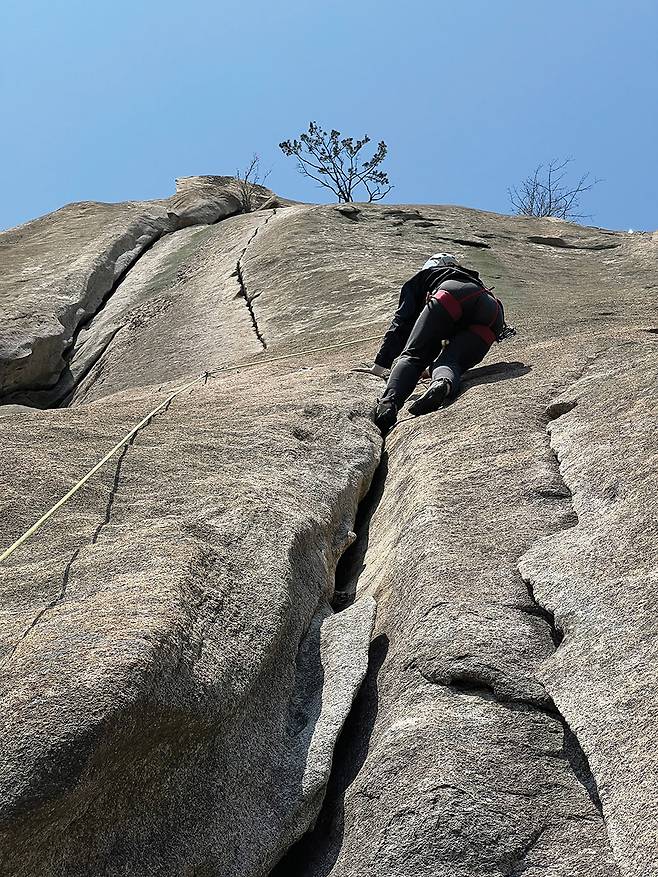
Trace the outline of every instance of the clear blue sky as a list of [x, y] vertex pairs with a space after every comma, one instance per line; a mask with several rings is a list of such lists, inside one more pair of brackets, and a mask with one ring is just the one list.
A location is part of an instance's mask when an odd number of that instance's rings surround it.
[[571, 155], [575, 173], [587, 170], [604, 181], [584, 197], [582, 206], [594, 225], [623, 229], [657, 228], [658, 83], [657, 68], [658, 3], [654, 0], [536, 0], [471, 0], [461, 3], [438, 0], [240, 0], [2, 0], [0, 14], [0, 82], [3, 122], [0, 155], [3, 178], [0, 229], [14, 225], [75, 200], [120, 200], [161, 197], [172, 193], [176, 175], [231, 174], [257, 151], [272, 172], [267, 184], [284, 196], [310, 201], [329, 201], [331, 196], [297, 174], [293, 160], [284, 158], [276, 144], [304, 130], [311, 119], [349, 135], [367, 134], [390, 145], [386, 168], [395, 187], [386, 200], [393, 203], [450, 203], [510, 213], [506, 189], [542, 161]]

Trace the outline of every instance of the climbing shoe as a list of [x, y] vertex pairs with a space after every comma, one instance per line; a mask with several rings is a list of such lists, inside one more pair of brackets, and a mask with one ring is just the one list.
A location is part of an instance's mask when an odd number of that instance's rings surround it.
[[373, 420], [380, 430], [385, 434], [393, 427], [397, 419], [397, 407], [391, 399], [382, 399], [377, 402], [373, 411]]
[[445, 402], [450, 394], [451, 388], [450, 382], [445, 379], [439, 379], [431, 382], [425, 393], [412, 403], [409, 407], [409, 413], [415, 416], [426, 414], [439, 409]]

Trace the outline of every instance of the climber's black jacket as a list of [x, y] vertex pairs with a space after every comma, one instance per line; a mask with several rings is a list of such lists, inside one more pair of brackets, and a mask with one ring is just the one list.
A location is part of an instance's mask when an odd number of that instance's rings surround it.
[[375, 358], [375, 364], [389, 369], [394, 359], [398, 357], [404, 348], [416, 322], [427, 302], [429, 293], [440, 288], [444, 281], [455, 280], [470, 284], [476, 283], [486, 293], [477, 271], [460, 267], [434, 267], [423, 269], [404, 284], [401, 290], [398, 308], [382, 342], [380, 349]]
[[[399, 409], [412, 392], [425, 369], [431, 369], [433, 380], [443, 377], [450, 382], [451, 396], [457, 395], [462, 373], [482, 360], [496, 339], [502, 337], [505, 325], [502, 303], [483, 285], [477, 272], [461, 268], [422, 269], [403, 287], [400, 305], [375, 361], [384, 367], [399, 353], [396, 363], [391, 372], [382, 399], [391, 399]], [[449, 340], [448, 349], [442, 349], [442, 340]], [[421, 314], [413, 321], [418, 307]]]

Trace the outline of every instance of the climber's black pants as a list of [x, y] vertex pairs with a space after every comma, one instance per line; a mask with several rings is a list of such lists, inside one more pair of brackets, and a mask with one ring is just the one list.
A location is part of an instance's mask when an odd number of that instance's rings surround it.
[[[432, 366], [432, 379], [444, 377], [451, 382], [451, 396], [457, 393], [462, 373], [483, 359], [495, 339], [495, 334], [491, 326], [499, 332], [496, 300], [475, 284], [451, 280], [443, 283], [421, 313], [413, 328], [406, 346], [392, 370], [382, 398], [393, 400], [399, 409], [413, 391], [423, 371]], [[442, 339], [451, 341], [446, 349], [442, 349]]]

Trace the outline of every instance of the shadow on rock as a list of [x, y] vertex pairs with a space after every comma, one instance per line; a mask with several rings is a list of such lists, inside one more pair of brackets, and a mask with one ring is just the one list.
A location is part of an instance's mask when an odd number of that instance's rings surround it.
[[335, 591], [331, 604], [335, 611], [342, 611], [355, 601], [357, 581], [365, 568], [364, 562], [369, 543], [371, 521], [382, 499], [388, 471], [388, 452], [384, 450], [379, 464], [374, 474], [369, 490], [359, 505], [355, 521], [354, 528], [357, 537], [353, 544], [343, 553], [336, 567], [335, 580]]
[[[493, 383], [504, 380], [514, 379], [526, 375], [533, 368], [519, 361], [505, 361], [470, 369], [464, 374], [460, 389], [457, 395], [449, 400], [443, 407], [448, 407], [454, 404], [471, 388], [478, 385]], [[411, 396], [409, 401], [413, 402], [423, 394], [429, 385], [429, 381], [423, 381], [423, 386], [419, 385], [416, 392]], [[417, 418], [412, 416], [398, 421], [397, 425], [408, 420], [413, 420]]]
[[463, 379], [464, 383], [490, 383], [500, 380], [517, 377], [527, 374], [531, 371], [531, 367], [519, 361], [503, 361], [471, 369], [465, 374]]
[[387, 635], [381, 634], [373, 640], [370, 646], [368, 672], [337, 742], [334, 754], [333, 765], [323, 806], [315, 825], [297, 843], [293, 845], [271, 873], [269, 877], [327, 877], [338, 859], [343, 841], [345, 822], [345, 796], [366, 761], [378, 711], [379, 700], [378, 687], [378, 675], [388, 653], [389, 641]]
[[525, 375], [530, 372], [532, 367], [519, 361], [504, 361], [489, 365], [471, 369], [464, 374], [462, 386], [461, 395], [473, 386], [484, 384], [492, 383], [503, 380], [514, 379]]

